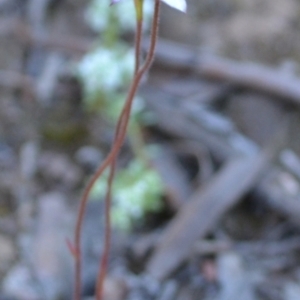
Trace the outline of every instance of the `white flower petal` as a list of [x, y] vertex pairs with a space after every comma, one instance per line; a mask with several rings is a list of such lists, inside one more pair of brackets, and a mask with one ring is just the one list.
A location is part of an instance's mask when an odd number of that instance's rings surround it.
[[184, 0], [161, 0], [170, 6], [183, 12], [186, 12], [186, 1]]

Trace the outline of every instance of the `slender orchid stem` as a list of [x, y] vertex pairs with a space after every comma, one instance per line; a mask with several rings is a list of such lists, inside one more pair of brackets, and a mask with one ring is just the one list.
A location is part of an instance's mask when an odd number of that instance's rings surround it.
[[[107, 271], [108, 262], [111, 243], [111, 219], [110, 214], [112, 199], [112, 186], [115, 173], [117, 158], [119, 157], [118, 156], [111, 162], [110, 170], [107, 187], [107, 191], [105, 199], [105, 229], [104, 248], [101, 260], [99, 269], [99, 273], [96, 284], [96, 300], [101, 300], [103, 292], [103, 287], [105, 278]], [[137, 18], [135, 49], [135, 63], [134, 76], [136, 76], [140, 66], [140, 59], [141, 39], [142, 35], [143, 15], [142, 13], [141, 18]], [[115, 142], [120, 132], [124, 118], [124, 110], [120, 116], [117, 125], [114, 141]], [[138, 16], [138, 12], [136, 15]]]
[[[95, 183], [102, 174], [106, 168], [114, 162], [123, 144], [125, 137], [128, 125], [132, 104], [139, 85], [142, 78], [145, 73], [150, 67], [154, 57], [158, 27], [160, 4], [160, 0], [155, 0], [155, 7], [152, 26], [150, 47], [144, 64], [136, 74], [129, 90], [120, 118], [120, 126], [119, 133], [109, 153], [106, 158], [95, 172], [84, 191], [80, 202], [78, 215], [75, 229], [74, 246], [76, 255], [75, 256], [75, 281], [74, 300], [80, 300], [81, 294], [81, 271], [82, 267], [81, 248], [81, 242], [82, 226], [87, 202], [91, 191]], [[99, 292], [100, 294], [97, 300], [101, 300], [101, 288]]]
[[138, 71], [140, 66], [141, 48], [141, 41], [142, 33], [143, 17], [142, 19], [138, 19], [136, 25], [136, 32], [135, 49], [135, 75], [136, 75]]
[[111, 219], [110, 215], [111, 201], [112, 185], [114, 177], [115, 171], [116, 159], [114, 159], [111, 165], [110, 169], [110, 173], [109, 175], [107, 191], [105, 199], [105, 229], [104, 248], [100, 264], [99, 271], [97, 278], [96, 287], [96, 291], [95, 296], [96, 300], [101, 300], [102, 298], [104, 281], [106, 276], [110, 249], [111, 239]]
[[[109, 256], [111, 241], [111, 218], [110, 216], [112, 192], [112, 186], [115, 173], [117, 159], [118, 157], [117, 155], [111, 164], [107, 187], [107, 191], [105, 199], [105, 230], [104, 247], [102, 256], [99, 269], [99, 274], [97, 278], [96, 287], [96, 300], [101, 299], [103, 291], [103, 287], [105, 278], [107, 272], [107, 268]], [[116, 141], [121, 129], [124, 118], [124, 114], [121, 114], [119, 118], [117, 126], [115, 135], [114, 142]]]
[[136, 25], [135, 44], [135, 70], [134, 74], [136, 75], [140, 67], [141, 49], [141, 44], [143, 25], [143, 19], [144, 15], [143, 10], [144, 4], [144, 0], [134, 0], [136, 17]]

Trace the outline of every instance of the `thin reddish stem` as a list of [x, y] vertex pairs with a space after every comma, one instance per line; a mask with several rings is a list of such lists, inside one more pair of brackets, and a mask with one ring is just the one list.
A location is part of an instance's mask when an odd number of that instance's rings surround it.
[[106, 276], [110, 249], [111, 239], [111, 218], [110, 213], [111, 203], [111, 199], [112, 185], [114, 177], [115, 171], [115, 161], [114, 159], [110, 168], [110, 172], [108, 181], [108, 185], [107, 192], [105, 200], [105, 230], [104, 247], [102, 256], [100, 264], [99, 273], [97, 277], [96, 288], [96, 292], [95, 296], [96, 300], [101, 300], [102, 298], [104, 281]]
[[[77, 254], [75, 258], [75, 283], [74, 300], [80, 300], [81, 294], [81, 271], [82, 267], [81, 250], [81, 231], [87, 202], [91, 191], [97, 179], [101, 176], [105, 169], [115, 161], [123, 144], [127, 129], [132, 105], [135, 95], [142, 77], [151, 65], [154, 57], [158, 27], [160, 0], [155, 0], [155, 8], [152, 26], [150, 47], [144, 64], [140, 70], [137, 73], [131, 85], [120, 117], [122, 121], [120, 121], [121, 126], [120, 127], [120, 132], [112, 146], [112, 148], [106, 158], [98, 168], [92, 177], [84, 191], [80, 202], [78, 215], [75, 230], [74, 244]], [[97, 299], [101, 299], [101, 296]]]
[[[103, 292], [103, 287], [105, 278], [107, 271], [108, 262], [111, 243], [111, 220], [110, 213], [112, 201], [112, 189], [113, 181], [115, 173], [117, 157], [111, 162], [110, 171], [108, 180], [107, 191], [105, 199], [105, 229], [104, 248], [101, 261], [100, 263], [99, 272], [96, 285], [96, 300], [101, 299]], [[135, 65], [134, 76], [136, 76], [140, 66], [140, 56], [141, 42], [142, 32], [143, 18], [137, 20], [136, 25], [136, 30], [135, 53]], [[124, 112], [123, 110], [118, 120], [114, 141], [115, 142], [117, 138], [120, 133], [120, 128], [121, 128], [124, 116]]]
[[141, 42], [143, 26], [143, 18], [139, 19], [138, 19], [136, 23], [136, 32], [135, 49], [135, 72], [133, 73], [137, 74], [138, 71], [140, 66], [141, 48]]
[[[111, 219], [110, 214], [112, 193], [112, 189], [113, 181], [115, 173], [117, 159], [117, 155], [116, 158], [112, 162], [110, 167], [110, 171], [108, 180], [107, 191], [105, 199], [105, 229], [104, 248], [101, 260], [99, 269], [99, 273], [96, 284], [96, 300], [101, 299], [103, 291], [103, 287], [105, 278], [107, 272], [107, 268], [109, 256], [111, 241]], [[119, 118], [117, 125], [114, 141], [115, 142], [120, 132], [122, 125], [124, 114], [122, 113]]]

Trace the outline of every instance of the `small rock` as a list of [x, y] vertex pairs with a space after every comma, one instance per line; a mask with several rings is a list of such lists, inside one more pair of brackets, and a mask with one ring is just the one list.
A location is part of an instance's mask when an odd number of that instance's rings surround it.
[[159, 297], [159, 300], [171, 300], [175, 299], [175, 296], [178, 291], [178, 285], [175, 280], [170, 280], [164, 284], [162, 289], [161, 294]]
[[125, 282], [120, 278], [107, 277], [104, 283], [104, 288], [103, 299], [106, 300], [120, 300], [125, 299], [125, 297], [127, 293], [127, 288]]
[[0, 142], [0, 167], [4, 169], [12, 168], [16, 163], [16, 157], [13, 151], [9, 146], [5, 144]]
[[254, 292], [254, 286], [255, 278], [253, 277], [254, 273], [250, 273], [245, 267], [243, 263], [242, 257], [237, 254], [233, 252], [226, 252], [218, 257], [217, 265], [218, 263], [218, 273], [219, 281], [221, 285], [221, 290], [219, 296], [215, 299], [220, 300], [230, 300], [235, 299], [252, 300], [256, 299]]
[[23, 265], [18, 265], [11, 269], [10, 271], [4, 279], [2, 285], [2, 290], [7, 296], [14, 297], [19, 300], [40, 300], [41, 296], [38, 291], [37, 285], [34, 285], [32, 277], [28, 268]]
[[38, 147], [36, 143], [34, 142], [27, 142], [21, 147], [20, 156], [20, 170], [23, 178], [30, 179], [34, 175], [36, 171], [37, 163]]
[[297, 300], [299, 299], [300, 291], [300, 285], [296, 283], [293, 282], [289, 282], [285, 284], [284, 289], [284, 299], [287, 300]]
[[0, 246], [1, 244], [0, 251], [0, 271], [1, 273], [6, 271], [15, 258], [16, 256], [16, 250], [14, 245], [11, 239], [3, 235], [0, 235]]
[[51, 300], [56, 299], [64, 293], [66, 287], [70, 288], [70, 282], [73, 275], [72, 274], [71, 267], [73, 263], [71, 255], [68, 250], [64, 239], [69, 236], [69, 230], [71, 219], [69, 215], [68, 209], [65, 203], [66, 201], [65, 196], [57, 192], [53, 192], [41, 196], [38, 200], [38, 213], [36, 230], [33, 237], [33, 242], [31, 246], [31, 255], [30, 260], [35, 272], [35, 276], [43, 291], [45, 300]]
[[84, 146], [77, 151], [75, 155], [75, 160], [81, 165], [89, 171], [94, 171], [98, 166], [102, 160], [103, 158], [103, 154], [96, 148], [92, 146]]
[[75, 164], [71, 162], [67, 155], [57, 153], [49, 152], [45, 152], [41, 157], [39, 161], [39, 169], [41, 174], [47, 182], [49, 184], [60, 184], [65, 187], [72, 188], [76, 187], [81, 181], [82, 177], [82, 172]]

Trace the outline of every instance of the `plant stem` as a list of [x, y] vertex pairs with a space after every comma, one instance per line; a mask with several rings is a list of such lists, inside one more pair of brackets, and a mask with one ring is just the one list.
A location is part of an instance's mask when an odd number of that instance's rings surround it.
[[[96, 283], [96, 300], [101, 299], [103, 291], [103, 286], [107, 270], [108, 261], [110, 249], [111, 241], [111, 215], [110, 217], [111, 204], [112, 186], [115, 173], [116, 164], [117, 156], [111, 162], [109, 175], [105, 200], [105, 229], [104, 248], [101, 260], [100, 262], [99, 271]], [[114, 141], [114, 144], [121, 130], [123, 118], [123, 114], [122, 113], [119, 118], [117, 126]]]
[[136, 120], [131, 120], [131, 121], [128, 128], [128, 136], [130, 141], [131, 147], [133, 150], [134, 156], [144, 163], [148, 165], [149, 159], [144, 151], [145, 147], [145, 143], [141, 127], [138, 121]]
[[135, 49], [135, 75], [136, 75], [138, 71], [140, 66], [141, 48], [142, 27], [143, 23], [143, 18], [139, 19], [137, 19], [136, 28], [136, 32]]
[[97, 278], [96, 285], [96, 291], [95, 296], [96, 300], [98, 300], [102, 299], [104, 281], [106, 276], [110, 249], [111, 239], [111, 219], [110, 215], [111, 201], [112, 185], [114, 177], [115, 171], [116, 159], [114, 159], [111, 165], [110, 169], [110, 173], [109, 175], [107, 191], [105, 199], [105, 229], [104, 248], [100, 264], [99, 271]]
[[[127, 129], [132, 105], [134, 98], [141, 80], [143, 76], [148, 69], [150, 67], [154, 57], [158, 27], [160, 4], [160, 0], [155, 0], [155, 6], [151, 34], [151, 40], [148, 53], [144, 64], [136, 74], [130, 87], [120, 118], [120, 131], [115, 140], [109, 153], [106, 158], [98, 168], [90, 180], [85, 189], [81, 198], [75, 230], [74, 245], [76, 255], [75, 256], [75, 281], [74, 300], [80, 300], [81, 296], [81, 271], [82, 267], [81, 248], [81, 241], [82, 227], [87, 203], [91, 191], [95, 183], [102, 174], [104, 170], [114, 162], [123, 144]], [[100, 291], [97, 300], [101, 300], [101, 288]]]
[[[116, 158], [111, 163], [109, 175], [105, 200], [105, 229], [104, 248], [101, 260], [100, 262], [99, 271], [96, 284], [96, 298], [97, 300], [102, 298], [104, 281], [107, 272], [107, 268], [109, 256], [111, 241], [111, 220], [110, 213], [111, 209], [112, 197], [112, 189], [113, 181], [115, 173], [117, 159], [117, 155]], [[134, 78], [139, 70], [140, 64], [140, 53], [142, 32], [143, 18], [143, 13], [138, 19], [138, 11], [137, 4], [135, 3], [137, 22], [136, 30], [135, 51], [135, 61]], [[124, 118], [124, 113], [122, 112], [118, 120], [114, 141], [115, 142], [120, 132]]]
[[110, 10], [109, 11], [109, 19], [108, 23], [109, 25], [107, 26], [102, 34], [102, 45], [103, 45], [108, 48], [110, 48], [114, 46], [118, 40], [119, 32], [118, 20], [117, 19], [116, 12], [112, 9]]

